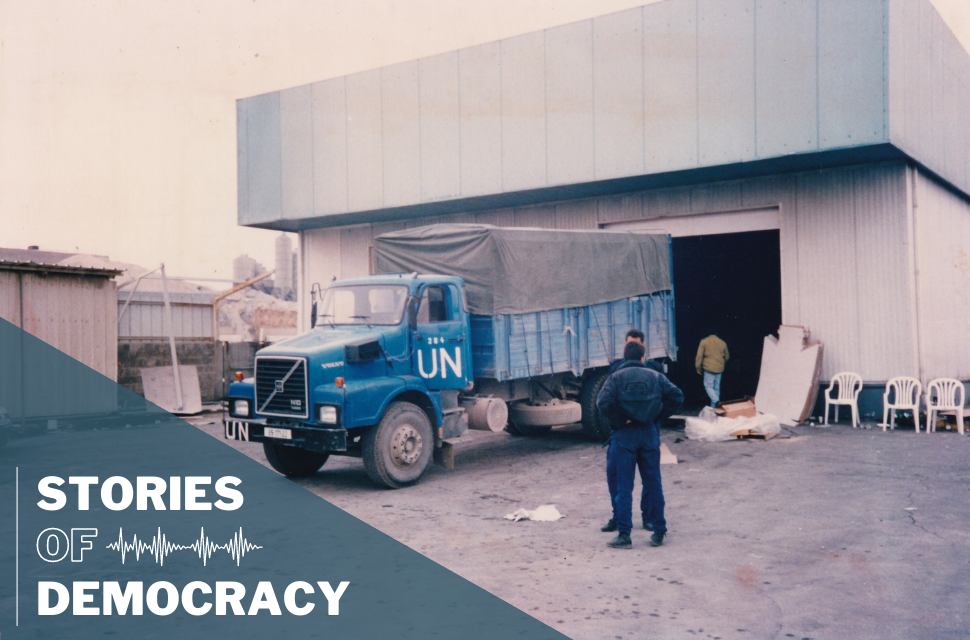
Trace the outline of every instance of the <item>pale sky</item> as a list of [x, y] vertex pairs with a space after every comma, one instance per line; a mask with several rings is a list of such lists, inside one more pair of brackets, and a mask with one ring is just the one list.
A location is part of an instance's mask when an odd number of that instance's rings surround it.
[[[172, 276], [231, 277], [231, 259], [245, 252], [272, 268], [274, 232], [237, 226], [235, 100], [241, 98], [495, 40], [651, 3], [644, 0], [11, 0], [0, 0], [0, 247], [25, 248], [33, 243], [46, 250], [99, 254], [151, 268], [164, 260]], [[965, 47], [970, 49], [970, 0], [932, 0]]]

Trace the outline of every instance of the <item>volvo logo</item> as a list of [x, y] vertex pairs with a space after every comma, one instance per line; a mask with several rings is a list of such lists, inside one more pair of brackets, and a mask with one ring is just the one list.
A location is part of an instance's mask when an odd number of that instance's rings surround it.
[[282, 380], [276, 380], [275, 383], [275, 392], [280, 393], [284, 392], [284, 381]]

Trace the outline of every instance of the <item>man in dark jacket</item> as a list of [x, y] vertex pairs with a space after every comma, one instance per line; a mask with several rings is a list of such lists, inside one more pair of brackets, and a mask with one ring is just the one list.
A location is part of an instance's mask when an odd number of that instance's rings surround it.
[[[615, 502], [617, 491], [616, 458], [613, 451], [612, 438], [608, 444], [606, 465], [607, 481], [611, 499], [611, 504]], [[650, 511], [649, 504], [649, 494], [647, 490], [648, 483], [646, 466], [641, 464], [639, 468], [642, 486], [640, 506], [643, 525], [645, 529], [652, 530], [652, 525], [648, 515]], [[626, 334], [624, 343], [636, 342], [645, 346], [645, 334], [638, 329], [632, 327]], [[617, 530], [615, 508], [611, 518], [600, 530], [604, 532], [613, 532]], [[627, 361], [623, 358], [619, 358], [611, 363], [607, 375], [612, 375]], [[653, 360], [645, 360], [644, 364], [649, 368], [662, 374], [664, 373], [663, 365]]]
[[644, 366], [645, 348], [636, 342], [628, 342], [624, 350], [624, 363], [606, 382], [597, 399], [597, 408], [610, 422], [614, 430], [611, 436], [611, 448], [616, 465], [617, 493], [613, 504], [618, 535], [609, 545], [616, 548], [628, 548], [632, 545], [630, 535], [632, 528], [632, 493], [637, 465], [647, 470], [646, 487], [649, 499], [649, 521], [653, 525], [652, 546], [661, 546], [667, 530], [664, 515], [664, 503], [659, 465], [660, 460], [659, 424], [679, 409], [683, 402], [683, 393], [664, 376]]

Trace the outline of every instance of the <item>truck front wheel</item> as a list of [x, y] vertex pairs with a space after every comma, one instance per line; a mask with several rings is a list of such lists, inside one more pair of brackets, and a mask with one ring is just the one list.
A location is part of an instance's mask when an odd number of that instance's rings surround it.
[[313, 452], [293, 447], [267, 442], [263, 442], [264, 453], [271, 466], [277, 471], [288, 477], [301, 477], [311, 475], [320, 469], [329, 458], [329, 454]]
[[430, 466], [434, 447], [434, 437], [430, 420], [422, 409], [410, 402], [394, 402], [389, 405], [380, 422], [365, 433], [362, 443], [363, 460], [366, 472], [372, 481], [381, 486], [399, 488], [417, 483]]

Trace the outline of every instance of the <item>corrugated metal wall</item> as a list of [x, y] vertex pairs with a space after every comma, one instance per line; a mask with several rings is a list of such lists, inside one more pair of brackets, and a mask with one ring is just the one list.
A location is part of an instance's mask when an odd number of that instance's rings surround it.
[[[0, 270], [0, 317], [17, 326], [112, 380], [117, 380], [117, 297], [115, 283], [107, 277], [6, 270]], [[22, 375], [0, 382], [7, 391], [4, 396], [19, 402], [21, 385], [54, 389], [67, 385], [66, 371], [34, 362], [25, 362], [13, 369], [22, 371]], [[59, 407], [56, 394], [44, 397], [42, 403], [26, 407], [26, 417], [62, 415], [66, 413], [107, 412], [115, 408], [100, 388], [96, 392], [78, 395], [89, 400], [87, 406], [72, 399], [69, 407]], [[21, 406], [5, 407], [15, 416], [23, 415]], [[71, 388], [76, 390], [77, 380], [71, 378]], [[29, 394], [27, 398], [37, 398], [38, 394]], [[19, 359], [19, 354], [6, 354]]]
[[920, 339], [924, 380], [937, 377], [953, 377], [970, 382], [970, 201], [956, 194], [932, 179], [921, 174], [916, 180], [913, 214], [917, 253]]
[[344, 279], [368, 274], [370, 238], [393, 229], [442, 222], [475, 222], [509, 226], [594, 229], [617, 223], [680, 215], [691, 215], [779, 207], [784, 323], [806, 325], [826, 346], [823, 375], [826, 379], [840, 370], [854, 370], [870, 382], [880, 382], [897, 375], [916, 375], [918, 368], [912, 306], [911, 273], [905, 253], [911, 250], [906, 215], [907, 190], [906, 168], [903, 163], [886, 163], [847, 168], [659, 190], [616, 196], [429, 218], [340, 229], [317, 229], [303, 232], [305, 282], [327, 284], [333, 275]]
[[[168, 338], [164, 302], [161, 292], [136, 292], [118, 324], [118, 337], [123, 339], [136, 338]], [[172, 292], [169, 296], [171, 304], [175, 338], [180, 339], [191, 338], [214, 339], [213, 322], [213, 303], [214, 295]], [[130, 293], [122, 291], [117, 296], [118, 313], [121, 314]]]
[[742, 162], [799, 153], [886, 143], [885, 8], [883, 2], [823, 0], [671, 0], [483, 45], [238, 101], [239, 221], [244, 225], [395, 207]]

